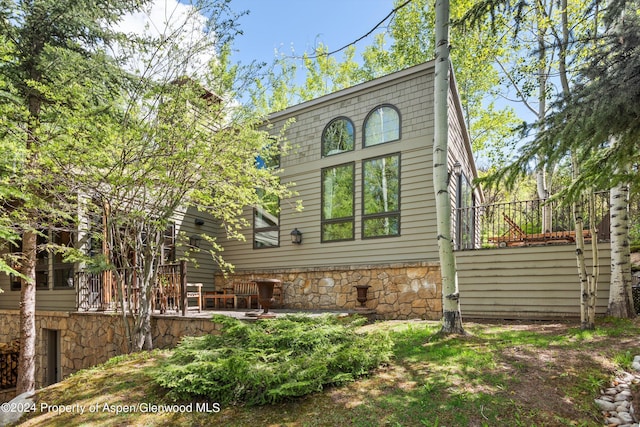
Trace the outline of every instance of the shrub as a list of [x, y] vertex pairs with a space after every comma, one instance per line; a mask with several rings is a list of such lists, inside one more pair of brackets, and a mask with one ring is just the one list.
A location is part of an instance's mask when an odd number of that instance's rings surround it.
[[372, 369], [387, 361], [391, 355], [392, 343], [387, 333], [359, 333], [357, 328], [365, 322], [364, 318], [339, 318], [335, 316], [312, 317], [299, 315], [249, 323], [223, 316], [215, 316], [213, 321], [222, 324], [221, 334], [184, 338], [166, 363], [156, 372], [155, 379], [158, 384], [169, 389], [172, 397], [178, 399], [206, 398], [221, 404], [239, 404], [258, 405], [276, 402], [322, 390], [324, 386], [344, 383], [365, 375]]

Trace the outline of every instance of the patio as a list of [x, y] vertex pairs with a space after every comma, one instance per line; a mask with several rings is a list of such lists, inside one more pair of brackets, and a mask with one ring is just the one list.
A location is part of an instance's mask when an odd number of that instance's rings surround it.
[[[258, 301], [258, 289], [255, 280], [242, 280], [229, 282], [227, 287], [219, 291], [203, 291], [201, 283], [186, 283], [186, 268], [183, 263], [162, 266], [152, 293], [152, 316], [161, 318], [182, 317], [205, 319], [218, 314], [245, 320], [254, 320], [263, 310]], [[140, 275], [137, 271], [102, 272], [101, 273], [79, 272], [75, 277], [78, 291], [77, 312], [121, 312], [123, 306], [120, 295], [124, 301], [124, 307], [134, 307], [135, 313], [140, 300]], [[312, 316], [327, 314], [345, 315], [358, 312], [358, 310], [299, 310], [283, 308], [283, 297], [282, 286], [275, 285], [273, 299], [276, 304], [275, 308], [269, 308], [269, 312], [278, 315], [301, 313]], [[116, 287], [118, 282], [122, 283], [120, 290]]]
[[[248, 309], [207, 309], [199, 312], [194, 310], [189, 310], [186, 315], [187, 318], [200, 319], [209, 319], [216, 315], [221, 315], [235, 318], [241, 320], [253, 321], [257, 319], [257, 315], [263, 311], [259, 309], [246, 310]], [[297, 310], [280, 308], [282, 309], [270, 309], [269, 312], [274, 313], [277, 317], [289, 315], [303, 315], [315, 317], [329, 314], [339, 316], [346, 316], [354, 314], [361, 314], [356, 310]], [[171, 313], [159, 313], [155, 312], [152, 317], [162, 318], [183, 317], [181, 314]]]

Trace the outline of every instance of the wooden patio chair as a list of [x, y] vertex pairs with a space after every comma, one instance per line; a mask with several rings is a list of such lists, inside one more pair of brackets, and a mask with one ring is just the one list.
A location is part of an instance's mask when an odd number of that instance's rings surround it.
[[203, 309], [206, 308], [207, 301], [212, 301], [213, 308], [228, 308], [229, 302], [233, 308], [237, 305], [236, 300], [236, 295], [231, 292], [227, 292], [227, 290], [222, 291], [209, 291], [203, 292]]
[[282, 283], [278, 283], [274, 286], [273, 297], [274, 301], [274, 305], [277, 307], [281, 307], [283, 305], [284, 301], [284, 291], [282, 285]]
[[252, 281], [239, 281], [233, 283], [233, 293], [235, 296], [234, 308], [238, 308], [239, 299], [246, 301], [247, 307], [249, 309], [253, 307], [254, 300], [258, 306], [258, 293], [257, 284]]
[[198, 312], [201, 312], [202, 304], [202, 283], [187, 283], [187, 311], [189, 307], [189, 299], [195, 299], [197, 303], [197, 308]]
[[526, 234], [523, 229], [514, 222], [509, 216], [503, 213], [503, 217], [509, 226], [509, 229], [506, 234], [508, 234], [511, 239], [515, 240], [524, 240]]
[[491, 237], [487, 240], [491, 243], [495, 243], [500, 247], [504, 247], [520, 243], [525, 241], [526, 234], [522, 228], [505, 213], [502, 213], [503, 218], [509, 227], [507, 231], [500, 236]]

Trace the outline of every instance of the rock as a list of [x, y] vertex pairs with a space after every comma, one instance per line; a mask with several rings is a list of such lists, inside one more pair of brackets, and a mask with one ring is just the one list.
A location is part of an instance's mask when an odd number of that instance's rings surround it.
[[613, 403], [606, 400], [600, 399], [595, 399], [595, 402], [598, 407], [603, 411], [607, 411], [611, 412], [616, 410], [616, 404]]
[[[25, 408], [30, 409], [35, 402], [33, 398], [35, 395], [35, 391], [23, 393], [17, 396], [8, 403], [10, 408]], [[0, 410], [0, 427], [15, 423], [20, 419], [22, 415], [28, 411], [21, 412], [16, 410], [17, 411], [11, 411], [5, 412], [4, 410]]]
[[636, 371], [640, 372], [640, 355], [636, 355], [638, 356], [635, 356], [633, 361], [632, 364], [632, 368]]
[[633, 419], [629, 413], [627, 412], [621, 412], [616, 416], [625, 424], [629, 424], [633, 423]]
[[618, 412], [625, 411], [625, 412], [629, 410], [630, 404], [628, 401], [624, 401], [622, 402], [618, 402], [618, 406], [616, 407], [616, 411]]
[[631, 393], [629, 390], [625, 390], [616, 395], [615, 400], [617, 402], [623, 401], [630, 400], [632, 396], [631, 397]]
[[609, 418], [605, 418], [605, 424], [610, 425], [619, 426], [621, 423], [622, 425], [622, 420], [616, 417], [607, 417]]
[[[639, 421], [637, 413], [640, 406], [640, 371], [632, 373], [624, 372], [614, 379], [610, 387], [600, 390], [600, 397], [594, 401], [602, 412], [605, 425], [612, 427], [640, 427]], [[640, 362], [640, 356], [635, 356], [634, 362]]]

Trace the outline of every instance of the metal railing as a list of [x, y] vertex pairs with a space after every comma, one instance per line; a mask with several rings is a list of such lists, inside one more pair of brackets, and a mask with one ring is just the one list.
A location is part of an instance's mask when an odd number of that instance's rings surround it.
[[15, 388], [17, 384], [19, 349], [19, 343], [15, 341], [9, 344], [0, 344], [0, 390]]
[[[576, 234], [572, 205], [563, 205], [553, 200], [533, 200], [490, 204], [454, 210], [454, 247], [458, 250], [467, 250], [491, 247], [526, 246], [539, 244], [570, 243], [575, 242]], [[595, 193], [594, 211], [595, 215], [595, 226], [597, 230], [597, 238], [601, 241], [609, 240], [609, 192]], [[583, 236], [587, 239], [592, 238], [589, 210], [585, 200], [581, 210], [584, 226]]]
[[[74, 279], [77, 292], [77, 311], [113, 311], [130, 310], [134, 312], [138, 311], [140, 300], [140, 292], [142, 288], [141, 271], [138, 267], [113, 271], [93, 272], [83, 271], [76, 273]], [[155, 283], [152, 289], [152, 309], [162, 313], [173, 310], [177, 312], [181, 309], [181, 284], [185, 283], [186, 267], [185, 263], [177, 263], [159, 266]], [[124, 302], [124, 308], [120, 300], [118, 287], [120, 287]]]

